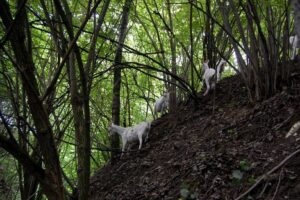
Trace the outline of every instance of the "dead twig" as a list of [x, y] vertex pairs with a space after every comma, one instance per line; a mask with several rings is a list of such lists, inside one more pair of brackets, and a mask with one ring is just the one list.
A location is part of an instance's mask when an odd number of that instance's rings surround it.
[[272, 200], [274, 200], [278, 192], [281, 181], [281, 179], [283, 171], [282, 168], [279, 176], [279, 179], [277, 184], [276, 189], [272, 198]]
[[266, 182], [263, 189], [259, 195], [258, 194], [258, 199], [261, 199], [263, 196], [270, 182], [268, 182], [270, 181]]
[[252, 186], [245, 192], [235, 199], [235, 200], [239, 200], [246, 196], [248, 194], [255, 188], [264, 180], [268, 178], [270, 175], [276, 171], [281, 167], [290, 159], [296, 155], [300, 152], [300, 149], [298, 149], [292, 153], [283, 160], [276, 166], [273, 168], [268, 172], [260, 177], [253, 186]]
[[294, 111], [293, 109], [292, 113], [287, 119], [280, 123], [274, 126], [272, 129], [276, 131], [278, 130], [290, 122], [291, 119], [294, 115]]

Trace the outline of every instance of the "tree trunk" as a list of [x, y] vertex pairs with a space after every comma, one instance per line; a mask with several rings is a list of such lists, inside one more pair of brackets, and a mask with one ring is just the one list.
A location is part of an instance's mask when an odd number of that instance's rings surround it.
[[[28, 154], [28, 147], [27, 142], [28, 138], [28, 134], [25, 126], [21, 125], [25, 122], [21, 119], [21, 112], [23, 111], [22, 115], [24, 120], [25, 118], [26, 120], [27, 110], [26, 95], [21, 84], [19, 82], [20, 76], [18, 72], [17, 71], [16, 78], [16, 89], [15, 91], [9, 90], [10, 95], [12, 103], [13, 109], [17, 124], [18, 134], [18, 141], [21, 149]], [[22, 164], [23, 163], [18, 162], [17, 172], [18, 174], [19, 181], [19, 185], [21, 197], [22, 200], [34, 200], [35, 198], [35, 194], [38, 184], [37, 179], [32, 174], [28, 173]], [[37, 149], [35, 149], [33, 154], [31, 157], [35, 159], [36, 157], [36, 153]], [[16, 97], [14, 97], [14, 92], [16, 92]], [[39, 162], [38, 165], [41, 166], [41, 162]], [[20, 92], [20, 88], [22, 89], [22, 93]]]
[[191, 79], [191, 84], [193, 89], [195, 89], [194, 78], [194, 59], [193, 61], [194, 55], [194, 45], [193, 40], [194, 42], [193, 33], [193, 5], [190, 1], [190, 11], [189, 15], [190, 14], [189, 18], [190, 34], [190, 57], [191, 57], [190, 61]]
[[[172, 74], [177, 75], [176, 56], [176, 40], [172, 33], [173, 33], [173, 22], [172, 17], [170, 0], [167, 0], [167, 5], [169, 21], [169, 26], [170, 30], [169, 39], [171, 50], [171, 68]], [[176, 99], [176, 80], [172, 75], [171, 80], [170, 93], [169, 110], [170, 112], [174, 112], [176, 109], [177, 102]]]
[[[26, 38], [25, 31], [25, 24], [26, 16], [25, 9], [21, 9], [20, 14], [11, 30], [9, 39], [13, 48], [14, 53], [16, 57], [17, 66], [16, 67], [21, 73], [22, 82], [26, 92], [29, 106], [37, 132], [37, 137], [44, 160], [45, 172], [45, 181], [49, 184], [42, 183], [41, 185], [46, 196], [51, 200], [61, 200], [65, 199], [61, 170], [58, 155], [53, 136], [52, 128], [47, 114], [40, 99], [36, 78], [34, 74], [35, 67], [31, 55], [26, 46], [25, 41], [31, 40], [31, 38]], [[0, 5], [0, 15], [7, 31], [8, 31], [13, 22], [12, 16], [10, 11], [9, 6], [5, 0], [1, 0]], [[19, 0], [18, 8], [21, 4]], [[9, 144], [2, 144], [4, 145], [10, 145]], [[21, 160], [21, 157], [17, 158]], [[30, 171], [30, 169], [25, 169]]]
[[[212, 38], [213, 30], [211, 28], [211, 19], [212, 18], [208, 17], [206, 19], [206, 31], [205, 31], [207, 35], [207, 50], [206, 48], [207, 53], [207, 57], [210, 61], [210, 63], [213, 67], [215, 62], [213, 59], [213, 55], [212, 51], [213, 53], [212, 44]], [[206, 9], [208, 16], [211, 16], [211, 2], [210, 0], [206, 0]]]
[[[78, 80], [76, 75], [75, 58], [74, 53], [71, 53], [69, 59], [69, 69], [70, 85], [71, 101], [73, 113], [74, 121], [75, 132], [77, 148], [77, 156], [78, 162], [77, 166], [78, 186], [78, 200], [83, 199], [88, 197], [88, 190], [85, 188], [88, 188], [88, 184], [87, 180], [89, 180], [89, 169], [86, 171], [88, 166], [88, 169], [90, 164], [86, 164], [86, 159], [91, 159], [90, 156], [85, 154], [85, 139], [86, 141], [85, 132], [86, 131], [84, 121], [83, 102], [82, 95], [78, 91]], [[82, 157], [87, 156], [87, 158]]]
[[[118, 44], [117, 47], [114, 62], [114, 79], [113, 84], [114, 82], [113, 90], [112, 111], [112, 122], [118, 125], [120, 124], [120, 99], [121, 77], [121, 70], [122, 54], [123, 46], [125, 39], [128, 22], [131, 4], [132, 4], [133, 0], [126, 0], [123, 9], [121, 23], [119, 34]], [[117, 134], [116, 133], [110, 138], [111, 140], [111, 147], [114, 149], [118, 149], [119, 147], [119, 139]], [[114, 151], [113, 151], [111, 155], [111, 162], [114, 163], [118, 158], [118, 154]]]
[[[77, 171], [78, 179], [78, 196], [79, 200], [87, 199], [89, 190], [90, 166], [90, 156], [91, 152], [90, 143], [90, 108], [89, 104], [90, 98], [90, 88], [92, 80], [90, 74], [89, 76], [92, 61], [94, 61], [95, 55], [95, 45], [97, 41], [97, 37], [101, 27], [110, 1], [107, 0], [101, 12], [98, 23], [94, 32], [86, 66], [86, 70], [84, 67], [79, 48], [75, 42], [74, 46], [73, 55], [71, 56], [69, 66], [70, 68], [69, 73], [70, 77], [71, 97], [72, 106], [74, 117], [75, 132], [76, 136], [78, 167]], [[78, 37], [81, 31], [80, 29], [75, 35], [72, 24], [72, 14], [69, 8], [67, 1], [62, 1], [63, 8], [59, 0], [54, 0], [55, 6], [65, 26], [71, 42]], [[90, 11], [87, 11], [86, 17], [82, 23], [81, 29], [87, 22], [87, 21], [95, 11], [100, 2], [99, 0], [98, 0]], [[79, 76], [76, 75], [77, 69], [78, 68]], [[76, 57], [77, 65], [74, 63]]]
[[[249, 87], [249, 83], [247, 80], [247, 69], [245, 61], [243, 59], [242, 55], [234, 38], [230, 37], [229, 38], [229, 39], [232, 45], [237, 58], [237, 61], [239, 66], [239, 70], [243, 79], [244, 79], [249, 97], [250, 101], [254, 100], [253, 99], [251, 91]], [[221, 0], [217, 0], [217, 3], [222, 6], [220, 6], [220, 10], [223, 18], [224, 27], [227, 33], [232, 36], [233, 35], [233, 31], [231, 26], [230, 25], [228, 17], [227, 19], [228, 13], [225, 3], [220, 1]]]

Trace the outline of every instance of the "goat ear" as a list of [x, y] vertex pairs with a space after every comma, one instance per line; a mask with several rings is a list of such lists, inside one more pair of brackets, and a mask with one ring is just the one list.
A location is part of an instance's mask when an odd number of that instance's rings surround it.
[[115, 125], [114, 124], [114, 123], [111, 121], [109, 125], [109, 129], [110, 128]]

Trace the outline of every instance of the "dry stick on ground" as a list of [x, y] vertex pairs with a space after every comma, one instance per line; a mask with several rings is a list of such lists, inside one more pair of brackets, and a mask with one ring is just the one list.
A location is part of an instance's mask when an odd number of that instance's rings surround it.
[[277, 184], [275, 192], [272, 198], [272, 200], [274, 200], [278, 192], [281, 181], [281, 178], [283, 173], [283, 169], [282, 168], [279, 176], [278, 184]]
[[270, 183], [270, 181], [267, 181], [264, 186], [262, 190], [258, 196], [257, 199], [261, 199], [263, 196], [267, 188]]
[[245, 192], [235, 199], [235, 200], [239, 200], [246, 196], [248, 194], [255, 188], [264, 180], [281, 167], [290, 159], [296, 155], [300, 152], [300, 149], [297, 149], [297, 150], [293, 152], [293, 153], [288, 156], [276, 166], [268, 172], [260, 177], [258, 181]]

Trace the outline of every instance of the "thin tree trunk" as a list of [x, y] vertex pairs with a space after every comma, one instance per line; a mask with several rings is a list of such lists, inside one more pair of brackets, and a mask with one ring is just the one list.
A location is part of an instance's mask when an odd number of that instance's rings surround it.
[[[250, 101], [252, 101], [253, 100], [251, 91], [249, 87], [249, 83], [247, 80], [247, 69], [245, 61], [243, 59], [242, 55], [234, 38], [230, 37], [229, 38], [231, 43], [233, 47], [234, 51], [236, 55], [240, 70], [241, 75], [245, 82], [246, 82], [246, 86], [248, 93]], [[228, 15], [228, 11], [227, 11], [225, 3], [220, 1], [221, 0], [217, 0], [217, 3], [222, 6], [220, 6], [220, 9], [223, 19], [224, 26], [227, 33], [232, 36], [233, 34], [233, 32], [228, 19], [227, 17]]]
[[95, 25], [95, 28], [90, 47], [88, 57], [85, 68], [86, 70], [88, 86], [88, 94], [89, 94], [91, 89], [93, 77], [93, 71], [91, 71], [92, 65], [94, 69], [95, 67], [95, 62], [96, 52], [95, 52], [99, 34], [107, 12], [108, 8], [110, 4], [110, 0], [104, 0], [104, 4], [103, 6], [97, 22], [97, 25]]
[[[90, 110], [89, 101], [90, 103], [89, 91], [90, 85], [88, 81], [91, 83], [92, 80], [89, 75], [90, 69], [91, 64], [94, 59], [95, 55], [94, 51], [98, 33], [102, 25], [109, 1], [106, 1], [97, 25], [96, 30], [97, 32], [94, 33], [93, 41], [90, 48], [90, 53], [88, 56], [88, 60], [85, 71], [79, 48], [75, 42], [74, 47], [74, 51], [73, 51], [77, 61], [77, 65], [71, 60], [69, 74], [70, 72], [71, 99], [74, 116], [74, 121], [76, 136], [76, 141], [78, 149], [77, 151], [78, 167], [77, 171], [78, 179], [78, 196], [79, 200], [83, 200], [87, 198], [89, 190], [90, 166], [90, 150], [91, 152], [90, 143]], [[78, 33], [75, 36], [72, 24], [72, 14], [69, 8], [67, 1], [63, 0], [62, 2], [64, 7], [63, 8], [59, 0], [54, 0], [55, 5], [56, 9], [64, 23], [71, 42], [74, 38], [78, 37]], [[87, 21], [95, 11], [100, 2], [100, 0], [96, 1], [94, 6], [88, 13], [82, 24], [82, 28], [87, 22]], [[78, 67], [79, 75], [79, 79], [77, 78], [75, 65]], [[79, 88], [78, 86], [82, 86]]]
[[[176, 40], [172, 33], [173, 33], [173, 22], [172, 17], [170, 0], [167, 0], [167, 5], [169, 21], [169, 29], [170, 27], [169, 39], [171, 50], [171, 68], [172, 74], [177, 75], [176, 56]], [[172, 75], [171, 79], [170, 94], [169, 110], [170, 112], [174, 112], [176, 109], [177, 102], [176, 99], [176, 80]]]
[[250, 60], [247, 71], [247, 81], [251, 89], [253, 84], [254, 86], [254, 95], [256, 99], [260, 99], [261, 97], [261, 87], [262, 81], [260, 77], [261, 69], [261, 64], [259, 60], [259, 47], [257, 44], [259, 43], [258, 40], [255, 35], [255, 31], [253, 19], [252, 15], [250, 15], [250, 11], [242, 4], [241, 5], [245, 13], [247, 20], [248, 27], [248, 31], [250, 42], [250, 54], [251, 56], [249, 58]]
[[191, 78], [191, 82], [192, 88], [196, 89], [195, 88], [194, 79], [194, 58], [193, 60], [194, 54], [194, 46], [193, 39], [194, 41], [193, 34], [193, 5], [190, 1], [190, 11], [189, 15], [190, 14], [189, 18], [190, 32], [190, 58], [191, 56], [190, 62]]
[[211, 18], [208, 16], [211, 16], [211, 2], [210, 0], [206, 0], [206, 9], [207, 13], [206, 22], [205, 28], [206, 27], [205, 33], [206, 37], [206, 50], [207, 56], [206, 58], [210, 60], [210, 64], [213, 65], [214, 65], [215, 61], [213, 59], [213, 53], [212, 42], [213, 38], [212, 36], [213, 32], [211, 26]]
[[[85, 180], [89, 180], [89, 175], [85, 174], [86, 172], [86, 168], [87, 166], [85, 162], [86, 162], [84, 158], [82, 158], [85, 154], [85, 147], [84, 140], [86, 140], [84, 137], [84, 133], [85, 129], [83, 115], [84, 117], [83, 107], [83, 103], [81, 95], [78, 91], [78, 82], [76, 74], [76, 69], [75, 64], [74, 53], [71, 53], [69, 59], [69, 68], [70, 85], [71, 101], [73, 113], [74, 121], [75, 132], [77, 148], [77, 156], [78, 162], [77, 166], [78, 184], [78, 199], [82, 199], [87, 198], [88, 194], [87, 195], [88, 191], [85, 189], [87, 184]], [[90, 158], [88, 154], [88, 159]]]
[[[152, 15], [153, 12], [150, 9], [148, 5], [145, 0], [143, 0], [144, 4], [146, 8], [152, 23], [155, 30], [156, 35], [159, 43], [159, 46], [162, 52], [162, 62], [165, 67], [167, 67], [167, 64], [168, 60], [166, 58], [164, 44], [162, 40], [162, 37], [158, 28], [158, 26], [155, 20]], [[169, 81], [167, 76], [163, 73], [163, 75], [165, 82], [165, 87], [168, 88], [168, 84], [167, 82]], [[156, 1], [154, 1], [156, 9], [158, 10], [158, 5], [157, 7]]]
[[[118, 125], [120, 124], [120, 100], [121, 78], [121, 66], [122, 58], [123, 44], [125, 40], [128, 22], [129, 18], [130, 8], [133, 1], [134, 0], [126, 0], [123, 9], [121, 23], [119, 34], [118, 45], [116, 51], [114, 62], [115, 69], [114, 70], [114, 79], [113, 84], [114, 82], [113, 90], [112, 111], [112, 122]], [[119, 148], [119, 139], [117, 134], [116, 133], [110, 138], [111, 140], [111, 146], [114, 150], [115, 149]], [[111, 163], [112, 161], [113, 165], [118, 158], [118, 156], [117, 152], [113, 151], [111, 155]]]
[[[249, 11], [251, 11], [253, 16], [254, 21], [257, 27], [259, 42], [261, 44], [260, 49], [262, 55], [264, 59], [263, 60], [264, 64], [262, 67], [263, 71], [265, 72], [264, 75], [265, 75], [264, 80], [265, 80], [263, 85], [262, 85], [265, 89], [259, 93], [263, 93], [267, 98], [271, 93], [272, 95], [272, 90], [271, 86], [272, 82], [272, 75], [273, 67], [270, 63], [269, 54], [269, 50], [267, 44], [266, 38], [263, 32], [262, 28], [260, 24], [260, 20], [258, 15], [257, 10], [254, 4], [249, 0], [248, 1]], [[258, 100], [261, 100], [261, 96], [255, 98]], [[260, 88], [261, 91], [264, 88]]]
[[[285, 63], [289, 60], [289, 49], [290, 45], [288, 41], [289, 41], [290, 25], [289, 27], [290, 21], [290, 15], [288, 11], [288, 8], [289, 6], [286, 2], [285, 7], [285, 15], [284, 15], [286, 20], [284, 21], [283, 30], [283, 41], [285, 41], [283, 44], [283, 50], [282, 54], [283, 57], [282, 62]], [[290, 76], [290, 68], [288, 64], [286, 67], [281, 67], [281, 79], [285, 81], [289, 81], [288, 77]], [[288, 82], [287, 83], [288, 85]]]

